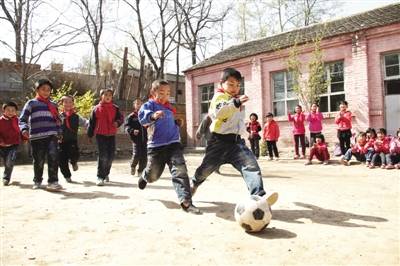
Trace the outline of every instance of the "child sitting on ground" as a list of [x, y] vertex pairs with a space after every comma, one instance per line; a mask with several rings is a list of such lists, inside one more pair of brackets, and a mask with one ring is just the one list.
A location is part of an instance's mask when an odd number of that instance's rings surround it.
[[371, 164], [372, 158], [374, 154], [374, 145], [376, 138], [376, 132], [374, 128], [368, 128], [366, 131], [366, 142], [367, 140], [366, 149], [367, 149], [365, 157], [366, 157], [366, 167], [369, 167]]
[[347, 151], [341, 160], [342, 164], [349, 166], [350, 165], [350, 161], [353, 155], [355, 156], [357, 161], [361, 162], [365, 162], [366, 160], [366, 156], [368, 151], [367, 138], [367, 134], [363, 132], [361, 132], [357, 135], [356, 139], [356, 143], [349, 149]]
[[310, 151], [310, 155], [308, 161], [304, 164], [306, 165], [310, 165], [312, 164], [312, 160], [314, 156], [325, 165], [328, 165], [330, 157], [325, 140], [324, 135], [320, 134], [319, 134], [315, 136], [316, 143], [313, 144], [313, 146]]
[[396, 136], [393, 137], [390, 143], [390, 147], [389, 152], [390, 150], [390, 156], [391, 164], [388, 164], [387, 169], [393, 169], [394, 167], [398, 169], [400, 169], [400, 129], [398, 129], [396, 133]]
[[370, 169], [374, 168], [377, 164], [378, 157], [380, 158], [381, 166], [382, 170], [386, 168], [386, 164], [392, 164], [391, 161], [389, 149], [390, 149], [390, 140], [391, 139], [386, 136], [386, 131], [384, 128], [380, 128], [378, 132], [377, 133], [377, 138], [374, 143], [374, 154], [371, 162]]

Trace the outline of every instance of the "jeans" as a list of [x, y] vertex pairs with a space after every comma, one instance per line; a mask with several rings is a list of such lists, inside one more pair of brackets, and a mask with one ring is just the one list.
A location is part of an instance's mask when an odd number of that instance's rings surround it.
[[302, 152], [302, 156], [305, 156], [306, 149], [305, 138], [305, 134], [301, 134], [297, 135], [294, 135], [295, 149], [295, 153], [298, 157], [299, 155], [299, 143], [301, 144]]
[[349, 128], [348, 130], [344, 130], [342, 131], [338, 130], [337, 136], [339, 140], [340, 147], [342, 155], [344, 155], [349, 148], [350, 150], [350, 140], [352, 136], [351, 130]]
[[251, 146], [251, 150], [256, 157], [257, 158], [259, 158], [259, 139], [257, 138], [252, 138], [250, 139], [249, 139]]
[[266, 141], [267, 145], [268, 153], [270, 158], [273, 158], [275, 154], [276, 159], [277, 158], [279, 158], [279, 153], [277, 148], [276, 141], [267, 141], [269, 140]]
[[139, 165], [138, 169], [138, 173], [142, 173], [145, 168], [147, 163], [147, 147], [145, 143], [137, 144], [133, 143], [132, 146], [132, 156], [130, 164], [131, 168], [131, 169], [135, 169], [137, 165]]
[[312, 147], [315, 142], [316, 144], [316, 136], [319, 134], [321, 134], [321, 132], [314, 133], [310, 132], [310, 140], [309, 147]]
[[115, 136], [96, 135], [96, 139], [98, 150], [98, 160], [97, 177], [102, 180], [107, 179], [105, 178], [109, 176], [112, 163], [114, 158], [116, 146], [115, 143]]
[[383, 165], [392, 164], [392, 160], [390, 154], [386, 154], [382, 152], [378, 153], [374, 153], [373, 157], [372, 155], [372, 159], [371, 164], [375, 166], [379, 158], [381, 165]]
[[13, 145], [11, 146], [5, 147], [1, 147], [0, 150], [0, 156], [3, 158], [4, 164], [5, 169], [4, 170], [3, 179], [6, 180], [10, 181], [13, 169], [16, 159], [18, 145]]
[[355, 156], [357, 161], [364, 162], [366, 161], [366, 154], [364, 154], [357, 152], [352, 152], [352, 148], [348, 149], [344, 156], [344, 158], [346, 161], [350, 161], [353, 155]]
[[166, 165], [168, 165], [170, 172], [172, 176], [172, 182], [180, 202], [187, 201], [191, 201], [190, 184], [185, 161], [183, 154], [182, 147], [180, 143], [173, 143], [171, 144], [154, 148], [148, 148], [148, 160], [147, 165], [141, 177], [149, 183], [155, 182], [159, 179], [163, 172]]
[[368, 149], [366, 156], [365, 154], [366, 160], [369, 164], [372, 160], [372, 158], [375, 152], [373, 148], [369, 148], [371, 149]]
[[326, 149], [322, 149], [314, 148], [314, 147], [310, 150], [310, 154], [309, 158], [310, 162], [312, 160], [314, 156], [320, 161], [327, 161], [331, 158], [330, 157], [328, 150], [325, 148]]
[[265, 193], [260, 168], [254, 155], [246, 145], [245, 146], [244, 140], [239, 140], [235, 142], [223, 141], [213, 137], [206, 148], [206, 153], [200, 166], [196, 169], [194, 177], [192, 179], [194, 186], [198, 186], [203, 183], [210, 174], [211, 174], [223, 164], [229, 163], [240, 172], [243, 177], [249, 191], [251, 195], [256, 195], [263, 196]]
[[70, 178], [71, 176], [71, 172], [69, 168], [69, 161], [71, 164], [75, 164], [78, 162], [79, 156], [79, 150], [77, 140], [70, 140], [72, 141], [62, 142], [60, 145], [59, 162], [59, 166], [62, 173], [65, 178]]
[[59, 151], [58, 138], [55, 136], [50, 136], [45, 138], [36, 140], [31, 140], [32, 155], [33, 159], [34, 169], [34, 177], [33, 181], [36, 183], [41, 183], [43, 180], [43, 176], [44, 164], [47, 156], [48, 174], [48, 183], [58, 182], [58, 175]]

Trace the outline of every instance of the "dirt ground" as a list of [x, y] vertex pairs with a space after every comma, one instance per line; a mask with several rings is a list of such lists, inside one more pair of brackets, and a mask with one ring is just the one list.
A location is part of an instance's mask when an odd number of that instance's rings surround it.
[[[265, 187], [269, 190], [279, 192], [280, 197], [273, 209], [273, 220], [264, 232], [256, 234], [246, 234], [234, 220], [233, 212], [237, 200], [247, 195], [247, 189], [242, 179], [231, 166], [222, 166], [223, 175], [213, 174], [198, 190], [193, 202], [205, 213], [199, 216], [185, 213], [179, 209], [168, 170], [158, 182], [148, 185], [144, 191], [137, 189], [137, 178], [129, 175], [128, 160], [114, 162], [109, 186], [95, 187], [96, 162], [81, 162], [79, 171], [74, 173], [75, 184], [68, 184], [60, 178], [65, 190], [59, 193], [31, 189], [33, 169], [29, 165], [15, 167], [11, 186], [1, 188], [1, 265], [50, 265], [55, 264], [94, 265], [236, 265], [240, 264], [269, 265], [357, 265], [400, 265], [400, 228], [399, 223], [400, 197], [399, 192], [400, 170], [367, 169], [360, 165], [348, 167], [336, 164], [304, 166], [301, 161], [285, 160], [270, 162], [260, 158]], [[203, 157], [199, 155], [185, 155], [191, 176]]]

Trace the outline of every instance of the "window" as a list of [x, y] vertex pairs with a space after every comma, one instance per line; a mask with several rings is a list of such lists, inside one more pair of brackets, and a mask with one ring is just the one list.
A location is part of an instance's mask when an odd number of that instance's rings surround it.
[[325, 92], [320, 96], [319, 108], [321, 112], [332, 112], [339, 111], [339, 106], [341, 101], [345, 100], [344, 85], [344, 64], [342, 60], [337, 62], [329, 63], [325, 65], [325, 74], [329, 81], [328, 85]]
[[385, 79], [389, 79], [393, 78], [398, 79], [400, 78], [400, 53], [396, 54], [385, 55], [384, 58], [385, 78]]
[[295, 107], [299, 102], [297, 98], [296, 94], [293, 89], [293, 76], [291, 72], [283, 71], [277, 72], [272, 74], [273, 88], [273, 108], [275, 116], [281, 116], [286, 115], [289, 111], [292, 112], [294, 111]]
[[201, 100], [201, 114], [209, 113], [208, 112], [208, 110], [212, 99], [214, 94], [214, 84], [207, 84], [205, 85], [200, 85], [199, 88]]

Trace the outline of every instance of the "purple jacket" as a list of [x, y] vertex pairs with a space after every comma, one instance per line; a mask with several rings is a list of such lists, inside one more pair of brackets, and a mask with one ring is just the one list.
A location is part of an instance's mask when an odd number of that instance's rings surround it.
[[318, 112], [314, 113], [310, 112], [307, 116], [306, 119], [309, 123], [309, 131], [312, 133], [320, 133], [322, 130], [322, 124], [323, 116], [321, 112]]

